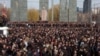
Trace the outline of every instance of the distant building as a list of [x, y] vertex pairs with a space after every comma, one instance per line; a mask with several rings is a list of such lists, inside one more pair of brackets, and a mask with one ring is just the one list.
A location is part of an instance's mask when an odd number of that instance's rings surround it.
[[90, 0], [84, 0], [83, 11], [83, 13], [86, 13], [91, 12], [91, 5], [92, 1]]
[[100, 7], [93, 9], [92, 11], [94, 18], [93, 16], [94, 21], [95, 21], [100, 24]]
[[81, 8], [77, 7], [77, 12], [79, 13], [83, 13], [83, 8]]
[[100, 13], [100, 8], [96, 8], [92, 9], [92, 14], [96, 14]]

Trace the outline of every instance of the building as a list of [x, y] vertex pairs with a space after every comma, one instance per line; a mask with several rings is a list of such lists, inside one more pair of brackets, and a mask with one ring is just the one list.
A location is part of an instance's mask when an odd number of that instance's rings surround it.
[[83, 11], [83, 13], [86, 13], [91, 12], [91, 5], [92, 1], [90, 0], [84, 0]]

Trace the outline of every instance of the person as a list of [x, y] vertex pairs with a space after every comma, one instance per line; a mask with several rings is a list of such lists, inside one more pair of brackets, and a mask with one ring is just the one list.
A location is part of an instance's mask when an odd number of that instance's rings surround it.
[[0, 26], [3, 26], [3, 19], [1, 15], [0, 18]]

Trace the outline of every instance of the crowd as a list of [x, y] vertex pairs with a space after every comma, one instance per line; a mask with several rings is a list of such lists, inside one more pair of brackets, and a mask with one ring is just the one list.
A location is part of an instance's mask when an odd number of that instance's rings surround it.
[[15, 22], [11, 23], [7, 23], [9, 24], [7, 25], [10, 29], [9, 30], [9, 35], [6, 37], [2, 35], [0, 35], [0, 55], [3, 56], [100, 56], [100, 30], [99, 26], [91, 24], [85, 24], [71, 23], [67, 24], [69, 23], [50, 23], [44, 22], [46, 23], [38, 22], [39, 23], [33, 22], [30, 23], [24, 22], [21, 23]]

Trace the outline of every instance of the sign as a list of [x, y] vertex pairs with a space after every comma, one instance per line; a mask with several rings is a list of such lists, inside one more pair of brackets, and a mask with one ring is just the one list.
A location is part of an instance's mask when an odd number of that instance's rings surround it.
[[43, 9], [41, 12], [41, 17], [42, 21], [47, 21], [47, 11], [44, 6]]
[[6, 36], [7, 38], [8, 33], [8, 29], [10, 28], [7, 27], [0, 27], [0, 34], [2, 34]]

